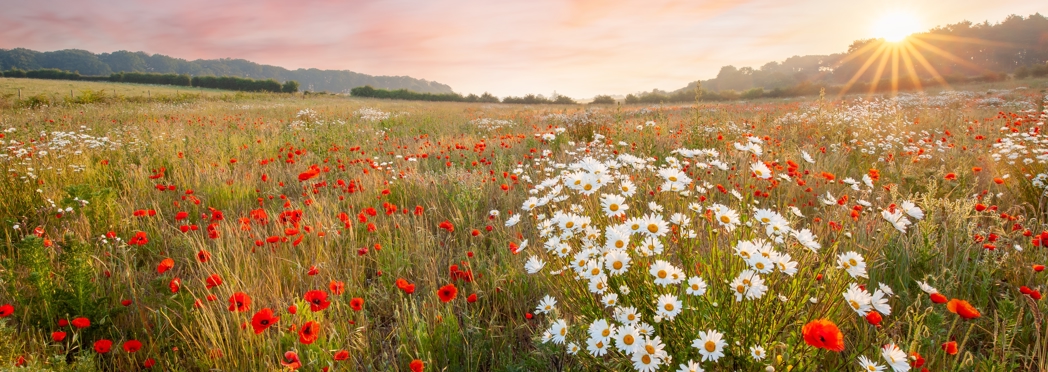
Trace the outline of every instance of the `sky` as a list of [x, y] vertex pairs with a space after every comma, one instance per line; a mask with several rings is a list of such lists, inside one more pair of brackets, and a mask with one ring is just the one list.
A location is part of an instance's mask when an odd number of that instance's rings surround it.
[[216, 0], [0, 0], [0, 48], [22, 47], [42, 51], [76, 48], [98, 53], [124, 50], [157, 53], [185, 59], [240, 58], [291, 69], [308, 68], [347, 70], [374, 75], [403, 75], [448, 84], [458, 93], [492, 93], [498, 96], [554, 93], [584, 99], [599, 94], [626, 94], [654, 89], [675, 90], [695, 80], [714, 78], [722, 65], [759, 67], [767, 62], [798, 55], [842, 53], [855, 40], [875, 37], [877, 21], [888, 14], [909, 14], [922, 29], [964, 21], [997, 23], [1010, 14], [1048, 13], [1048, 4], [1035, 0], [874, 0], [809, 1], [795, 0], [535, 0], [517, 1], [495, 0], [307, 0], [285, 1], [259, 0], [234, 1]]

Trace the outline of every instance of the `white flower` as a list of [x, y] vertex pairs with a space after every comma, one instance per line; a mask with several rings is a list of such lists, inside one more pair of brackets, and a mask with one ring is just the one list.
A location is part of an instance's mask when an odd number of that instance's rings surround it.
[[507, 227], [511, 227], [515, 225], [520, 222], [521, 218], [521, 214], [515, 214], [505, 221], [505, 226]]
[[694, 360], [690, 360], [684, 364], [680, 364], [677, 372], [704, 372], [699, 363], [692, 361]]
[[675, 295], [669, 294], [662, 294], [657, 301], [657, 315], [661, 316], [672, 321], [682, 310], [682, 303]]
[[625, 202], [625, 198], [621, 196], [612, 194], [604, 194], [601, 199], [601, 204], [604, 214], [609, 217], [615, 217], [624, 216], [629, 207]]
[[875, 290], [871, 298], [871, 305], [873, 309], [880, 313], [884, 315], [891, 315], [891, 308], [886, 297], [886, 293], [879, 289]]
[[904, 201], [900, 207], [905, 213], [915, 219], [920, 220], [924, 218], [924, 212], [916, 206], [913, 202], [909, 201]]
[[939, 293], [939, 291], [935, 288], [931, 286], [927, 283], [923, 281], [917, 281], [918, 284], [921, 290], [925, 292], [930, 295], [932, 294]]
[[557, 344], [564, 344], [568, 331], [568, 325], [564, 319], [560, 319], [554, 322], [549, 331], [549, 333], [553, 335], [552, 341]]
[[884, 346], [882, 349], [882, 356], [891, 368], [896, 372], [906, 372], [910, 370], [910, 366], [908, 357], [906, 353], [900, 349], [893, 343]]
[[863, 371], [874, 372], [881, 372], [885, 370], [885, 367], [867, 358], [866, 356], [860, 355], [858, 360], [861, 367]]
[[757, 161], [751, 165], [751, 170], [757, 178], [764, 179], [768, 179], [772, 177], [772, 173], [766, 164], [760, 161]]
[[654, 283], [662, 286], [680, 283], [684, 277], [682, 272], [671, 264], [662, 260], [657, 260], [651, 267], [649, 271], [654, 278], [655, 276]]
[[715, 330], [699, 331], [699, 338], [692, 341], [692, 346], [699, 350], [699, 351], [702, 356], [702, 361], [715, 361], [724, 356], [723, 349], [725, 345], [725, 341], [723, 339], [723, 334]]
[[571, 355], [575, 355], [580, 351], [580, 347], [576, 343], [572, 342], [567, 345], [567, 352]]
[[606, 341], [611, 339], [614, 334], [615, 329], [613, 325], [609, 324], [607, 320], [603, 319], [599, 319], [592, 322], [589, 327], [588, 330], [589, 337], [593, 339], [597, 339]]
[[872, 308], [872, 296], [865, 290], [858, 287], [855, 283], [851, 283], [847, 291], [842, 295], [851, 309], [852, 308], [859, 316], [865, 317]]
[[604, 264], [610, 275], [615, 276], [626, 272], [629, 268], [631, 259], [628, 253], [623, 250], [612, 250], [604, 257]]
[[688, 279], [688, 285], [686, 291], [687, 294], [697, 296], [701, 296], [705, 294], [707, 289], [707, 284], [702, 278], [697, 276], [693, 276]]
[[544, 314], [549, 313], [555, 310], [556, 303], [556, 299], [549, 295], [546, 295], [540, 302], [535, 311], [538, 314]]
[[811, 155], [805, 151], [801, 151], [802, 157], [805, 161], [811, 164], [814, 164], [815, 162]]
[[759, 361], [763, 360], [766, 356], [765, 349], [761, 346], [752, 346], [750, 349], [750, 353], [752, 357], [755, 361]]
[[525, 266], [526, 271], [530, 274], [534, 274], [537, 273], [543, 269], [545, 265], [545, 263], [542, 259], [535, 256], [530, 256], [528, 260], [526, 261]]
[[862, 256], [852, 250], [841, 254], [838, 257], [838, 268], [845, 269], [848, 273], [848, 274], [854, 278], [867, 278], [866, 269], [866, 264]]
[[604, 355], [607, 351], [609, 342], [605, 339], [589, 338], [587, 341], [587, 350], [591, 355], [596, 356], [600, 356]]
[[902, 233], [905, 233], [908, 227], [911, 223], [904, 215], [902, 210], [898, 209], [894, 213], [887, 210], [882, 210], [881, 213], [882, 217], [893, 225], [896, 229]]
[[633, 353], [637, 350], [642, 347], [642, 339], [639, 332], [631, 325], [628, 324], [623, 326], [617, 327], [614, 339], [617, 350], [618, 349], [624, 353]]
[[816, 253], [821, 248], [821, 244], [817, 241], [817, 237], [808, 229], [803, 229], [798, 231], [794, 231], [793, 235], [801, 245]]

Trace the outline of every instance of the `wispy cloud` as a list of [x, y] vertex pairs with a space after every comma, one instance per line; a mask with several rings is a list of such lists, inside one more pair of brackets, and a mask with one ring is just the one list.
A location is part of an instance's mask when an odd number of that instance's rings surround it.
[[72, 0], [32, 1], [0, 0], [0, 48], [25, 47], [40, 50], [78, 48], [98, 52], [126, 50], [165, 54], [182, 58], [240, 58], [292, 68], [346, 69], [369, 74], [410, 76], [448, 83], [460, 92], [491, 92], [499, 95], [558, 92], [579, 98], [600, 93], [626, 93], [655, 88], [672, 89], [697, 79], [713, 77], [722, 65], [753, 66], [795, 55], [840, 52], [853, 40], [869, 37], [869, 26], [877, 13], [893, 7], [910, 9], [930, 26], [964, 20], [999, 20], [1009, 13], [1028, 14], [1046, 9], [1024, 0], [977, 1], [973, 0], [875, 1], [732, 0], [644, 0], [632, 1], [582, 0], [482, 1], [478, 0], [380, 1], [367, 0], [249, 1], [190, 0], [186, 1], [120, 0], [96, 1]]

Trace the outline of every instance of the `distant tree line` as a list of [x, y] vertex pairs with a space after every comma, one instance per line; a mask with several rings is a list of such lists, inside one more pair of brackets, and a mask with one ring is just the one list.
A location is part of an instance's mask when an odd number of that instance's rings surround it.
[[500, 101], [498, 97], [486, 92], [479, 96], [472, 94], [464, 96], [457, 93], [448, 93], [438, 94], [413, 92], [405, 89], [393, 90], [378, 89], [370, 86], [353, 88], [350, 92], [351, 96], [361, 97], [425, 101], [466, 102], [499, 103], [536, 104], [577, 104], [577, 102], [566, 96], [558, 96], [554, 99], [550, 99], [532, 94], [527, 95], [523, 97], [506, 97]]
[[298, 69], [290, 70], [275, 66], [263, 65], [241, 59], [196, 60], [190, 61], [157, 54], [124, 51], [96, 54], [87, 51], [72, 49], [47, 52], [40, 52], [22, 48], [0, 49], [0, 70], [20, 69], [24, 71], [46, 69], [56, 69], [66, 71], [77, 71], [81, 74], [91, 76], [109, 76], [114, 73], [146, 73], [197, 76], [229, 76], [259, 80], [298, 81], [304, 90], [316, 92], [325, 91], [339, 93], [349, 92], [351, 88], [368, 85], [384, 89], [405, 89], [418, 92], [433, 93], [452, 93], [451, 87], [444, 84], [403, 76], [374, 76], [343, 70]]
[[273, 79], [259, 80], [225, 76], [221, 77], [205, 76], [190, 77], [184, 74], [165, 74], [125, 72], [111, 74], [107, 76], [97, 76], [81, 75], [75, 71], [71, 72], [57, 69], [43, 69], [26, 71], [17, 69], [0, 72], [0, 76], [16, 78], [30, 78], [59, 80], [102, 81], [195, 87], [254, 92], [283, 92], [290, 93], [297, 92], [299, 88], [298, 82], [290, 80], [282, 84]]

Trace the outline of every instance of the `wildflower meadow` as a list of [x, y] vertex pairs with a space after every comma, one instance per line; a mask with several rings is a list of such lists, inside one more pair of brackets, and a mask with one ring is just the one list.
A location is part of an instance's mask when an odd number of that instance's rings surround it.
[[1041, 371], [1048, 370], [1048, 306], [1045, 301], [1048, 255], [1048, 144], [1045, 81], [1031, 80], [1028, 87], [960, 87], [933, 92], [663, 105], [530, 105], [375, 100], [332, 95], [248, 94], [151, 95], [132, 99], [102, 92], [91, 102], [50, 100], [0, 110], [0, 196], [0, 369], [50, 370], [299, 371]]

